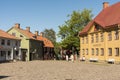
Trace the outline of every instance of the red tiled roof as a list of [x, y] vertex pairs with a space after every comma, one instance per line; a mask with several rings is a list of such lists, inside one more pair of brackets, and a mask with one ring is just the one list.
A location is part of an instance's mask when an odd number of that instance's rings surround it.
[[103, 27], [110, 26], [114, 24], [119, 24], [120, 22], [120, 2], [117, 3], [112, 5], [102, 10], [98, 15], [97, 17], [96, 15], [95, 22], [99, 24]]
[[31, 39], [43, 41], [44, 43], [44, 47], [54, 47], [51, 41], [46, 38], [41, 36], [37, 36], [31, 32], [29, 31], [18, 28], [14, 27], [16, 29], [26, 36]]
[[82, 34], [86, 34], [86, 33], [94, 22], [93, 20], [89, 22], [87, 26], [83, 27], [85, 28], [79, 33]]
[[51, 41], [46, 38], [41, 36], [37, 36], [37, 39], [43, 41], [44, 43], [44, 47], [54, 47], [54, 46]]
[[102, 27], [105, 28], [112, 25], [120, 24], [120, 2], [117, 3], [112, 5], [102, 10], [93, 20], [89, 23], [88, 24], [80, 33], [80, 35], [85, 34], [83, 33], [87, 33], [87, 32], [92, 25], [93, 23], [97, 23], [98, 24]]
[[14, 27], [15, 28], [19, 31], [26, 36], [31, 39], [36, 39], [34, 38], [35, 36], [36, 35], [32, 33], [32, 32], [18, 28]]
[[10, 34], [9, 34], [6, 32], [2, 30], [0, 30], [0, 37], [5, 38], [12, 39], [14, 39], [21, 40], [15, 37]]

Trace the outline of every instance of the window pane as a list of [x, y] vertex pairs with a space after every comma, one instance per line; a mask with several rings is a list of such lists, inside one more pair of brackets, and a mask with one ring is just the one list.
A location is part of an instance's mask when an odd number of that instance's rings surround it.
[[119, 56], [119, 48], [115, 48], [115, 56]]
[[101, 56], [105, 55], [104, 54], [104, 50], [105, 49], [101, 48]]
[[115, 32], [115, 36], [114, 34], [115, 38], [115, 40], [118, 40], [119, 38], [119, 33], [117, 29]]
[[92, 55], [94, 55], [94, 49], [92, 47]]
[[10, 40], [7, 40], [7, 45], [11, 46], [10, 45]]
[[96, 56], [98, 56], [99, 52], [98, 48], [96, 48]]
[[5, 45], [5, 40], [3, 38], [1, 41], [1, 45]]
[[108, 51], [108, 55], [111, 56], [112, 56], [112, 48], [109, 48]]

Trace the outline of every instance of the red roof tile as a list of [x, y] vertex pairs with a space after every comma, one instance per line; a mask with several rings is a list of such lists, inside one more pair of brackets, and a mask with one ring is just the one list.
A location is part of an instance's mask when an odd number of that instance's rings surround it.
[[32, 33], [32, 32], [18, 28], [14, 27], [15, 28], [19, 31], [26, 36], [31, 39], [35, 39], [35, 34]]
[[80, 32], [81, 36], [82, 34], [86, 34], [89, 29], [94, 22], [93, 20], [89, 22], [87, 26], [83, 27], [85, 28]]
[[12, 39], [16, 39], [21, 40], [15, 37], [10, 34], [9, 34], [6, 32], [2, 30], [0, 30], [0, 37], [5, 38]]
[[105, 28], [112, 25], [120, 24], [120, 2], [117, 3], [112, 5], [102, 10], [93, 20], [89, 23], [88, 24], [80, 33], [80, 35], [87, 33], [87, 32], [92, 25], [93, 23], [97, 23], [97, 24], [101, 25], [101, 27]]
[[37, 36], [31, 32], [26, 30], [22, 30], [24, 29], [13, 27], [16, 29], [26, 36], [31, 39], [39, 40], [44, 42], [44, 47], [54, 47], [51, 41], [46, 38], [41, 36]]
[[103, 27], [110, 26], [114, 24], [119, 24], [120, 22], [120, 2], [117, 3], [108, 7], [104, 9], [96, 16], [95, 21], [95, 22], [99, 24]]
[[51, 41], [46, 38], [41, 36], [37, 36], [38, 41], [39, 40], [42, 40], [44, 43], [44, 47], [54, 47], [54, 46]]

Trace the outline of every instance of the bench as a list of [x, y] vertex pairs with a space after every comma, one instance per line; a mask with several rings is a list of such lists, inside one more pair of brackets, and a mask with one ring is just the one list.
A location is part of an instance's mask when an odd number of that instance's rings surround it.
[[85, 57], [83, 57], [79, 59], [81, 60], [79, 61], [85, 61]]
[[98, 58], [90, 58], [90, 62], [98, 62]]
[[115, 60], [116, 59], [108, 59], [107, 62], [110, 63], [114, 64]]

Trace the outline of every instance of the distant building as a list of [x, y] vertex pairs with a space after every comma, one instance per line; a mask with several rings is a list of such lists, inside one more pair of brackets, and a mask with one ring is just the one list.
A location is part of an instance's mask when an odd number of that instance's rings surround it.
[[2, 30], [0, 30], [0, 61], [9, 61], [14, 59], [21, 60], [21, 56], [20, 51], [21, 53], [20, 48], [20, 39], [17, 38], [9, 34]]
[[[36, 34], [37, 35], [37, 39], [43, 41], [44, 43], [44, 60], [53, 59], [54, 59], [54, 55], [55, 55], [54, 51], [54, 47], [53, 43], [49, 40], [47, 38], [43, 37], [43, 33], [41, 31], [40, 35]], [[36, 31], [36, 33], [37, 33], [37, 32]]]
[[37, 40], [37, 36], [30, 31], [30, 27], [26, 27], [26, 30], [24, 30], [20, 28], [20, 24], [17, 23], [17, 24], [7, 31], [9, 33], [16, 37], [20, 38], [21, 40], [21, 44], [20, 48], [21, 46], [21, 51], [22, 59], [23, 61], [27, 61], [39, 59], [43, 59], [43, 55], [44, 57], [43, 52], [43, 41], [39, 40]]
[[119, 62], [120, 60], [120, 2], [117, 3], [110, 6], [108, 2], [104, 2], [103, 5], [103, 10], [90, 22], [88, 24], [80, 33], [80, 58], [84, 58], [83, 57], [87, 60], [105, 61], [112, 61]]

